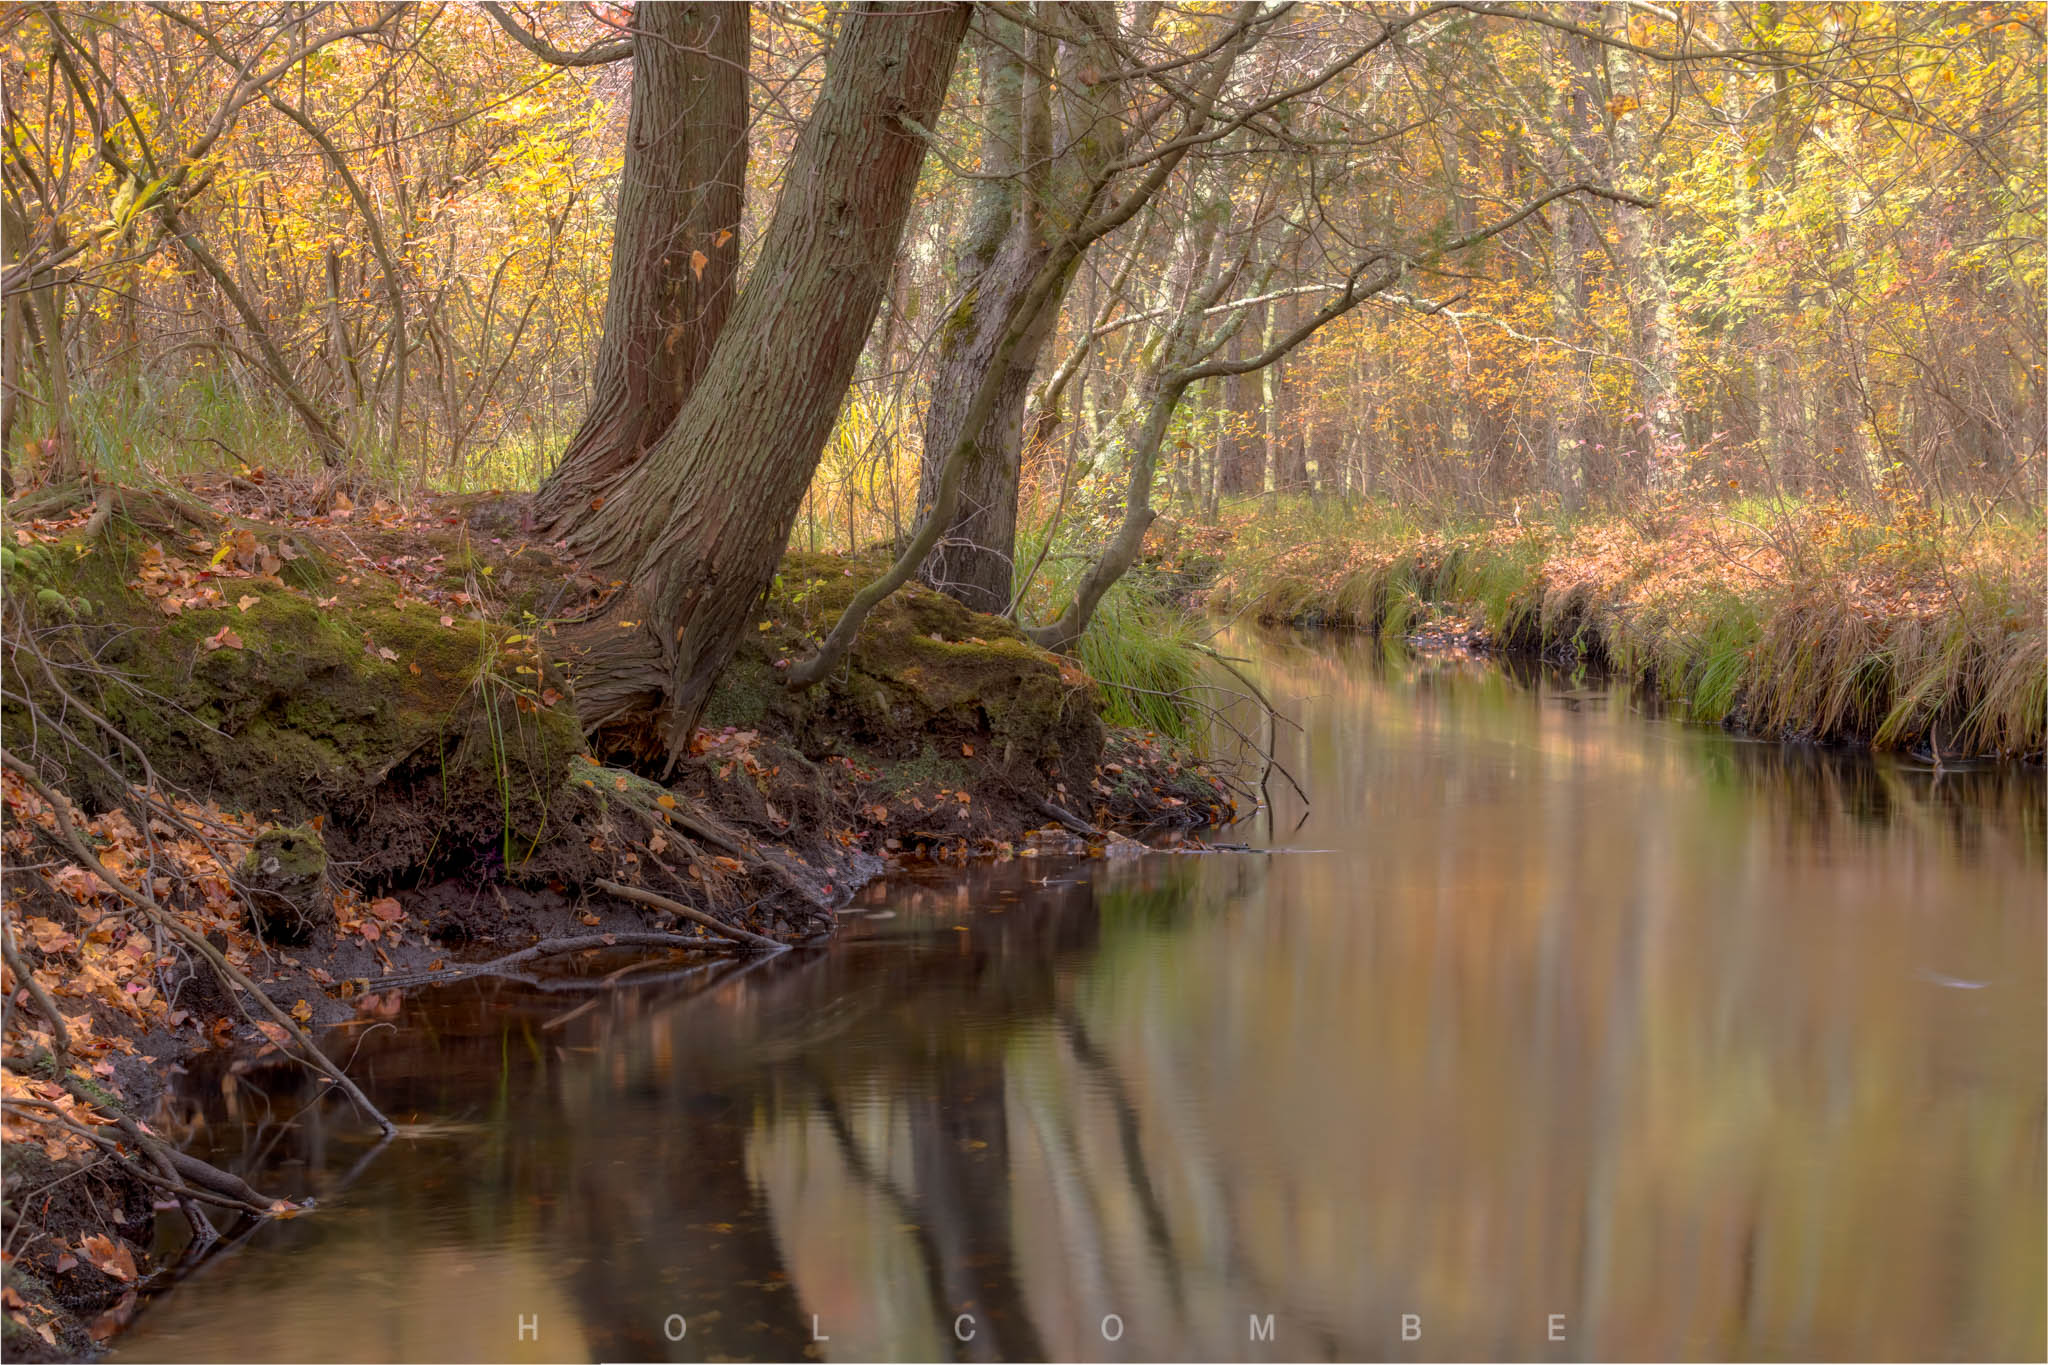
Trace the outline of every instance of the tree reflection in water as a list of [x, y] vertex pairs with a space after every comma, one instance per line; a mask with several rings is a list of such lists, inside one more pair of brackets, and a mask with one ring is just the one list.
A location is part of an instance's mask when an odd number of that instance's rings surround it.
[[[1284, 638], [1236, 641], [1304, 721], [1282, 755], [1318, 800], [1306, 827], [1283, 804], [1269, 827], [1305, 853], [1152, 857], [1119, 864], [1045, 859], [917, 875], [870, 891], [835, 943], [763, 963], [688, 968], [584, 1004], [579, 984], [468, 983], [416, 996], [400, 1023], [338, 1045], [372, 1095], [419, 1125], [340, 1184], [367, 1146], [354, 1119], [283, 1070], [196, 1073], [178, 1090], [185, 1131], [271, 1188], [327, 1191], [320, 1213], [268, 1228], [146, 1314], [122, 1351], [140, 1358], [1378, 1358], [1401, 1349], [1402, 1314], [1418, 1314], [1431, 1356], [2042, 1355], [2042, 795], [2037, 773], [1948, 771], [1750, 743], [1646, 718], [1596, 683]], [[1248, 1325], [1269, 1313], [1276, 1340], [1254, 1343]], [[1546, 1342], [1551, 1313], [1566, 1316], [1566, 1345]]]

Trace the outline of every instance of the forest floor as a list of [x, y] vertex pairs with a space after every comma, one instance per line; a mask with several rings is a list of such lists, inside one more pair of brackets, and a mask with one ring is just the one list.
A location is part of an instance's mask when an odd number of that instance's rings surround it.
[[94, 1352], [124, 1325], [153, 1275], [146, 1252], [156, 1211], [183, 1196], [244, 1218], [269, 1197], [209, 1187], [215, 1174], [152, 1170], [153, 1140], [139, 1123], [181, 1058], [202, 1047], [291, 1054], [320, 1068], [315, 1032], [395, 1015], [404, 992], [534, 948], [559, 957], [619, 944], [685, 956], [821, 937], [853, 890], [900, 860], [1030, 856], [1046, 840], [1114, 856], [1134, 846], [1116, 830], [1183, 829], [1229, 817], [1232, 797], [1215, 773], [1158, 736], [1103, 725], [1101, 691], [1074, 662], [1030, 646], [1012, 625], [912, 586], [878, 609], [841, 673], [805, 693], [783, 688], [780, 673], [880, 566], [826, 555], [790, 556], [684, 756], [661, 783], [621, 754], [588, 748], [573, 719], [573, 663], [553, 649], [553, 629], [616, 591], [521, 530], [518, 501], [484, 496], [357, 504], [330, 485], [238, 479], [180, 488], [108, 490], [0, 524], [0, 568], [8, 582], [3, 681], [9, 765], [0, 774], [8, 864], [4, 1101], [5, 1187], [4, 1332], [9, 1358], [74, 1358]]
[[1207, 605], [1273, 622], [1350, 627], [1431, 644], [1529, 654], [1602, 666], [1682, 707], [1692, 718], [1765, 736], [1902, 749], [1947, 761], [1986, 757], [2041, 758], [2048, 735], [2048, 625], [2043, 624], [2048, 565], [2039, 515], [1957, 517], [1904, 498], [1872, 508], [1840, 503], [1689, 505], [1673, 498], [1628, 514], [1427, 523], [1380, 505], [1315, 507], [1290, 500], [1208, 526], [1178, 525], [1161, 543], [1166, 562], [1209, 582]]

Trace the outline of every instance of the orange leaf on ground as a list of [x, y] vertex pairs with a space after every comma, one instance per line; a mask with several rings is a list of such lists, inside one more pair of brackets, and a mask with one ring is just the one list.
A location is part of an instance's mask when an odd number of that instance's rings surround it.
[[133, 1281], [136, 1277], [136, 1267], [132, 1255], [127, 1246], [104, 1235], [96, 1234], [82, 1239], [79, 1249], [84, 1258], [96, 1268], [113, 1278], [125, 1282]]

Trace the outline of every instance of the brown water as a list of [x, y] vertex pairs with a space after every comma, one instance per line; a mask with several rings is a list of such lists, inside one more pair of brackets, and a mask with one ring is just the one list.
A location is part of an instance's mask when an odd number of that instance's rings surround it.
[[1261, 1359], [1502, 1357], [2041, 1358], [2044, 1343], [2044, 815], [2039, 771], [1948, 772], [1744, 742], [1641, 715], [1618, 696], [1470, 662], [1383, 660], [1365, 643], [1242, 634], [1233, 643], [1303, 724], [1280, 748], [1316, 803], [1309, 815], [1276, 778], [1276, 810], [1230, 834], [1283, 852], [1024, 861], [902, 878], [869, 890], [830, 947], [655, 979], [593, 999], [584, 982], [464, 984], [412, 997], [401, 1024], [337, 1044], [370, 1094], [416, 1127], [380, 1150], [332, 1099], [307, 1112], [305, 1086], [287, 1073], [193, 1074], [182, 1103], [207, 1122], [196, 1143], [277, 1193], [321, 1192], [318, 1213], [265, 1228], [155, 1301], [120, 1345], [122, 1359]]

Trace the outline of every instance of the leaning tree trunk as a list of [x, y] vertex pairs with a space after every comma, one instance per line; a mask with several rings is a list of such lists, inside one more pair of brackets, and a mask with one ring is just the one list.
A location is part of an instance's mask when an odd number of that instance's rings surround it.
[[747, 149], [749, 8], [746, 4], [664, 3], [636, 6], [633, 86], [603, 332], [589, 407], [553, 472], [534, 498], [535, 521], [558, 535], [574, 529], [612, 482], [641, 458], [671, 424], [707, 364], [730, 310], [737, 279]]
[[753, 604], [768, 585], [888, 284], [925, 152], [924, 131], [936, 118], [971, 9], [965, 3], [904, 7], [865, 3], [846, 12], [832, 49], [822, 90], [792, 156], [782, 197], [755, 267], [703, 372], [671, 427], [571, 532], [570, 541], [597, 574], [625, 579], [628, 585], [605, 613], [581, 631], [577, 703], [584, 726], [644, 738], [649, 723], [662, 718], [658, 742], [672, 754], [684, 746], [714, 682], [728, 660]]
[[[940, 334], [924, 431], [918, 514], [930, 513], [945, 481], [946, 467], [986, 377], [1003, 364], [993, 407], [974, 435], [975, 447], [958, 480], [955, 508], [919, 573], [923, 581], [978, 611], [1000, 613], [1010, 604], [1027, 400], [1039, 360], [1079, 258], [1062, 274], [1019, 339], [1009, 339], [1039, 275], [1090, 203], [1103, 164], [1123, 147], [1119, 128], [1097, 101], [1097, 88], [1117, 66], [1099, 42], [1114, 20], [1106, 5], [1071, 6], [1072, 39], [1062, 45], [1056, 99], [1047, 79], [1053, 40], [985, 10], [990, 37], [983, 47], [982, 171], [958, 268], [965, 296]], [[1055, 142], [1061, 153], [1057, 174], [1052, 169]]]

